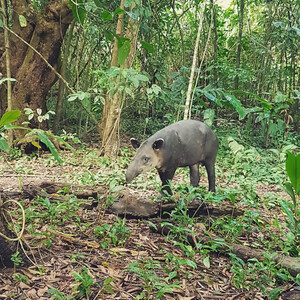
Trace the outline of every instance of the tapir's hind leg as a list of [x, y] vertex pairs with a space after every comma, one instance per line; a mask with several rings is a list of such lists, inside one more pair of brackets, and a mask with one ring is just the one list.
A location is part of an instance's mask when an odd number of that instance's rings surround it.
[[209, 187], [209, 191], [215, 192], [215, 166], [214, 162], [209, 162], [204, 164], [205, 167], [208, 175]]
[[160, 178], [162, 182], [162, 186], [163, 186], [162, 190], [167, 192], [170, 195], [172, 195], [172, 192], [170, 186], [170, 182], [173, 178], [176, 170], [176, 168], [174, 169], [169, 169], [164, 172], [160, 171], [158, 171]]
[[200, 178], [199, 171], [199, 164], [193, 164], [195, 165], [189, 166], [190, 170], [190, 184], [194, 187], [195, 187], [199, 185]]

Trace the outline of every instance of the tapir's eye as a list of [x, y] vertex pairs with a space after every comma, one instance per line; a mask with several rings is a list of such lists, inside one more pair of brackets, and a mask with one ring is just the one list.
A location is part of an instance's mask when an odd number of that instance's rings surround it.
[[149, 162], [150, 158], [151, 157], [147, 157], [145, 156], [141, 159], [143, 159], [143, 163], [145, 163], [145, 164]]

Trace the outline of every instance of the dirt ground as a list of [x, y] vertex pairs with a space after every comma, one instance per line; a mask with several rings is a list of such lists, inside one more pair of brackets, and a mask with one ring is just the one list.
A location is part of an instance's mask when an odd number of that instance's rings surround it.
[[[82, 206], [78, 209], [77, 214], [81, 221], [82, 226], [78, 226], [71, 220], [65, 221], [63, 225], [55, 228], [46, 223], [36, 223], [36, 230], [41, 234], [36, 237], [25, 230], [23, 244], [30, 259], [29, 267], [21, 267], [0, 269], [0, 299], [51, 299], [48, 289], [55, 289], [61, 292], [60, 296], [53, 297], [53, 299], [75, 299], [79, 284], [74, 278], [74, 271], [80, 273], [83, 268], [87, 268], [89, 276], [93, 279], [90, 296], [81, 299], [135, 299], [142, 292], [146, 285], [135, 273], [128, 271], [127, 267], [130, 263], [151, 258], [167, 268], [170, 263], [166, 261], [166, 253], [170, 253], [179, 258], [185, 258], [181, 249], [161, 234], [151, 232], [148, 221], [132, 219], [126, 221], [126, 225], [130, 230], [130, 234], [124, 245], [116, 247], [112, 245], [107, 249], [103, 249], [100, 244], [101, 240], [93, 233], [93, 228], [101, 223], [112, 224], [116, 222], [116, 216], [112, 214], [102, 214], [97, 206]], [[219, 254], [210, 254], [210, 267], [205, 267], [201, 254], [196, 254], [194, 258], [197, 268], [183, 265], [177, 270], [176, 280], [179, 284], [172, 289], [172, 293], [165, 293], [162, 299], [178, 299], [182, 300], [203, 299], [267, 299], [257, 290], [252, 288], [248, 291], [235, 288], [233, 284], [233, 275], [230, 271], [231, 266], [228, 256]], [[13, 191], [19, 191], [22, 186], [30, 184], [34, 186], [43, 181], [65, 182], [76, 185], [75, 175], [82, 171], [83, 164], [68, 163], [61, 166], [50, 163], [46, 166], [43, 158], [25, 161], [0, 161], [0, 195]], [[293, 294], [283, 294], [280, 299], [300, 299], [300, 294], [291, 285], [281, 286], [288, 293], [293, 289]], [[155, 299], [157, 288], [148, 283], [149, 298], [142, 299]], [[165, 270], [153, 267], [153, 274], [159, 277], [166, 277]], [[30, 207], [32, 199], [19, 197], [25, 208]], [[98, 167], [92, 164], [83, 166], [91, 173], [95, 172]], [[153, 191], [136, 190], [137, 193], [143, 193], [143, 197], [151, 197]], [[27, 276], [27, 280], [17, 280], [15, 273]], [[42, 238], [46, 240], [51, 238], [51, 245], [47, 247]], [[262, 186], [259, 193], [264, 193], [266, 188]], [[113, 278], [111, 283], [107, 283], [107, 278]], [[206, 179], [202, 178], [202, 183], [206, 185]], [[166, 286], [168, 281], [161, 281]]]

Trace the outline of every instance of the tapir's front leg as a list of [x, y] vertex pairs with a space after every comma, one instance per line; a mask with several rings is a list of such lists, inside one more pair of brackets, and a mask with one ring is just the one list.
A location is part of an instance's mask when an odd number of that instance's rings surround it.
[[165, 171], [162, 171], [158, 170], [159, 175], [162, 182], [162, 189], [164, 192], [165, 190], [167, 194], [172, 195], [172, 192], [170, 186], [170, 180], [171, 182], [173, 178], [176, 170], [176, 168], [174, 169], [169, 169]]

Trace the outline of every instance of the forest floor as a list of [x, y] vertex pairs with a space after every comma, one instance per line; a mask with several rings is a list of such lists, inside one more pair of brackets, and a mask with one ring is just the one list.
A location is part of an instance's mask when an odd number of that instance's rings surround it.
[[[109, 213], [104, 213], [102, 205], [91, 205], [99, 199], [75, 199], [68, 190], [56, 194], [48, 201], [41, 196], [34, 199], [19, 196], [17, 200], [24, 206], [26, 217], [25, 230], [22, 243], [30, 260], [28, 266], [0, 269], [0, 299], [77, 299], [82, 294], [81, 299], [176, 299], [184, 300], [201, 299], [267, 299], [262, 290], [263, 281], [256, 283], [255, 278], [256, 274], [252, 274], [238, 289], [236, 282], [240, 272], [233, 272], [231, 259], [228, 255], [211, 251], [205, 260], [205, 252], [194, 251], [191, 247], [184, 248], [182, 244], [175, 244], [173, 240], [150, 230], [149, 219], [129, 219], [124, 221]], [[88, 155], [80, 154], [76, 156], [69, 152], [60, 152], [65, 164], [59, 166], [50, 154], [44, 154], [37, 158], [24, 157], [8, 160], [0, 157], [0, 197], [11, 192], [22, 191], [22, 186], [29, 185], [36, 186], [43, 182], [65, 183], [71, 186], [84, 185], [97, 188], [97, 183], [108, 185], [106, 195], [98, 195], [102, 198], [107, 198], [111, 189], [120, 190], [124, 182], [125, 166], [129, 159], [117, 166], [102, 159], [99, 164], [97, 149], [89, 149]], [[158, 195], [154, 188], [159, 182], [156, 174], [152, 172], [148, 177], [143, 177], [140, 182], [152, 180], [148, 188], [136, 189], [133, 183], [129, 188], [144, 198], [150, 199]], [[235, 240], [240, 243], [260, 247], [263, 239], [261, 229], [250, 232], [243, 231]], [[262, 206], [257, 209], [263, 222], [270, 223], [275, 213], [281, 223], [285, 220], [278, 206], [271, 209]], [[257, 189], [257, 195], [262, 197], [270, 191], [279, 197], [288, 197], [276, 186], [268, 186], [260, 184]], [[280, 287], [282, 292], [289, 293], [293, 288], [293, 282], [285, 282], [281, 285], [265, 282], [267, 291], [271, 286]], [[278, 299], [300, 299], [300, 291], [294, 290], [292, 295], [281, 293]], [[175, 181], [189, 180], [180, 173], [175, 176]], [[200, 184], [207, 188], [207, 177], [203, 175]], [[193, 228], [194, 232], [203, 224], [199, 221]], [[12, 215], [16, 227], [19, 216]], [[219, 178], [216, 185], [221, 186], [225, 183]], [[245, 264], [242, 271], [247, 269]]]

